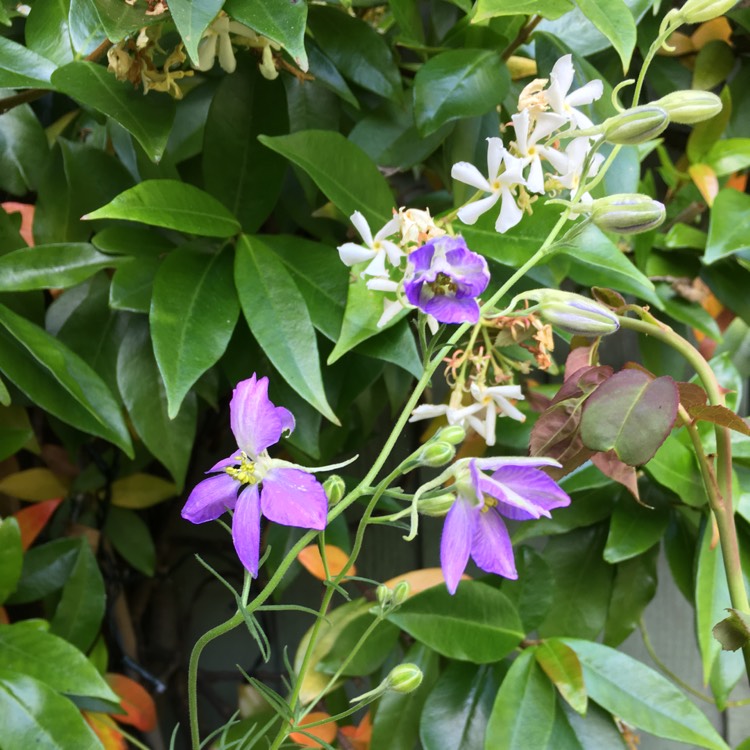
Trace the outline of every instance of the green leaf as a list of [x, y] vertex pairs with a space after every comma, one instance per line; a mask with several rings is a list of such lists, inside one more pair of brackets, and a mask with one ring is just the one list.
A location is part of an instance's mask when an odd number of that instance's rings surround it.
[[193, 63], [198, 64], [198, 44], [204, 32], [218, 14], [224, 4], [224, 0], [173, 0], [169, 5], [169, 11], [180, 35], [185, 45], [185, 48]]
[[50, 631], [63, 638], [83, 652], [87, 651], [98, 635], [105, 610], [105, 595], [104, 582], [96, 560], [87, 541], [81, 538], [78, 556], [70, 575], [63, 588], [62, 595], [50, 624]]
[[517, 608], [523, 624], [524, 631], [528, 633], [536, 629], [547, 617], [553, 602], [553, 578], [552, 571], [547, 563], [541, 555], [529, 546], [525, 545], [516, 548], [515, 552], [518, 575], [518, 580], [502, 579], [501, 590]]
[[110, 293], [110, 305], [113, 309], [144, 313], [148, 314], [150, 310], [154, 281], [161, 262], [161, 258], [137, 257], [139, 258], [128, 259], [118, 265], [111, 282]]
[[49, 149], [44, 131], [37, 117], [29, 105], [24, 104], [14, 108], [0, 116], [0, 187], [17, 196], [22, 196], [31, 191], [36, 190], [44, 167], [49, 155]]
[[[148, 14], [145, 6], [134, 6], [128, 3], [123, 3], [118, 0], [84, 0], [79, 6], [89, 6], [89, 11], [97, 15], [109, 39], [114, 42], [120, 41], [126, 37], [142, 28], [166, 19], [158, 14]], [[81, 13], [82, 7], [79, 7], [78, 12]]]
[[[721, 177], [747, 168], [750, 164], [750, 138], [727, 138], [715, 142], [704, 157], [703, 161], [710, 166], [717, 176]], [[712, 212], [716, 209], [712, 205]], [[730, 192], [728, 190], [719, 192]]]
[[575, 711], [582, 715], [586, 714], [588, 699], [581, 665], [575, 652], [563, 642], [553, 638], [543, 642], [535, 649], [535, 657], [538, 664], [557, 688], [561, 695]]
[[31, 50], [5, 37], [0, 37], [0, 87], [11, 88], [49, 88], [51, 76], [55, 70], [55, 64], [51, 61]]
[[418, 739], [420, 718], [424, 704], [439, 674], [439, 656], [421, 643], [414, 643], [404, 657], [404, 662], [416, 664], [423, 672], [423, 680], [419, 687], [410, 693], [404, 694], [393, 691], [386, 692], [379, 701], [373, 724], [371, 744], [371, 748], [388, 748], [388, 750], [413, 750]]
[[472, 22], [476, 23], [490, 18], [513, 15], [531, 15], [536, 14], [549, 19], [556, 19], [572, 10], [574, 6], [572, 0], [478, 0]]
[[74, 55], [68, 25], [68, 18], [70, 6], [70, 0], [51, 0], [33, 6], [27, 18], [24, 30], [26, 46], [31, 50], [59, 65], [63, 65], [73, 60]]
[[68, 423], [91, 434], [105, 438], [121, 448], [128, 455], [132, 457], [132, 446], [129, 434], [118, 405], [105, 383], [84, 361], [56, 339], [4, 306], [0, 304], [0, 338], [3, 342], [4, 354], [0, 370], [39, 406]]
[[499, 591], [485, 584], [472, 581], [462, 581], [453, 597], [444, 586], [433, 587], [410, 598], [396, 611], [388, 616], [389, 620], [418, 640], [446, 657], [480, 664], [498, 661], [511, 652], [523, 637], [523, 628], [517, 612], [507, 597]]
[[487, 728], [485, 744], [486, 750], [501, 748], [505, 750], [528, 750], [532, 748], [547, 748], [552, 734], [556, 709], [556, 699], [554, 687], [535, 660], [535, 648], [527, 648], [516, 658], [504, 679], [497, 694]]
[[4, 255], [0, 259], [0, 291], [23, 291], [36, 289], [65, 288], [78, 284], [95, 274], [100, 269], [117, 265], [119, 260], [100, 253], [89, 243], [61, 243], [20, 249]]
[[665, 504], [652, 508], [637, 503], [630, 495], [623, 495], [616, 505], [611, 518], [609, 533], [604, 551], [604, 558], [607, 562], [616, 563], [635, 557], [653, 547], [662, 538], [669, 521], [669, 513]]
[[670, 433], [676, 419], [679, 396], [674, 380], [667, 376], [653, 379], [641, 370], [630, 369], [618, 372], [599, 386], [585, 403], [581, 420], [581, 435], [584, 445], [590, 449], [604, 452], [613, 449], [620, 460], [632, 466], [639, 466], [649, 461]]
[[261, 142], [303, 169], [314, 181], [322, 191], [347, 217], [355, 211], [360, 211], [368, 221], [374, 233], [391, 218], [394, 199], [388, 184], [375, 165], [361, 149], [335, 131], [310, 130], [273, 138], [258, 136]]
[[87, 220], [108, 218], [134, 221], [175, 230], [194, 235], [224, 238], [231, 237], [240, 231], [239, 223], [219, 201], [193, 185], [173, 180], [147, 180], [120, 194], [108, 204], [85, 216]]
[[112, 506], [109, 511], [104, 531], [115, 549], [131, 566], [150, 577], [154, 575], [156, 560], [156, 552], [153, 540], [147, 525], [138, 514], [131, 510]]
[[149, 319], [155, 355], [167, 391], [169, 419], [173, 419], [177, 414], [186, 394], [204, 372], [217, 362], [226, 349], [239, 316], [239, 303], [233, 287], [233, 261], [229, 247], [218, 253], [197, 252], [186, 248], [178, 248], [168, 255], [159, 268], [155, 278]]
[[16, 590], [20, 578], [23, 564], [23, 552], [20, 531], [17, 520], [13, 516], [0, 520], [0, 605]]
[[182, 490], [195, 437], [197, 420], [197, 400], [194, 393], [189, 393], [175, 419], [169, 419], [167, 394], [153, 354], [148, 326], [144, 318], [139, 317], [130, 321], [119, 352], [117, 363], [117, 380], [122, 397], [135, 430], [147, 448], [168, 470], [174, 479], [178, 489]]
[[237, 247], [235, 267], [235, 281], [243, 312], [253, 334], [274, 366], [297, 392], [334, 424], [341, 424], [329, 405], [324, 389], [316, 337], [304, 299], [287, 269], [273, 252], [252, 237], [243, 235]]
[[624, 0], [575, 0], [576, 4], [585, 16], [610, 42], [617, 52], [622, 62], [623, 73], [627, 72], [635, 45], [637, 34], [636, 24], [633, 15]]
[[26, 410], [19, 406], [11, 406], [7, 388], [4, 383], [2, 387], [7, 395], [6, 401], [2, 402], [4, 408], [0, 408], [0, 461], [4, 460], [18, 451], [28, 443], [35, 443], [34, 432], [29, 420]]
[[723, 258], [738, 252], [750, 250], [750, 243], [746, 232], [741, 231], [750, 215], [750, 196], [733, 189], [727, 188], [718, 192], [711, 210], [707, 245], [703, 258], [704, 263], [711, 264]]
[[445, 123], [464, 117], [478, 116], [493, 110], [506, 97], [510, 84], [510, 77], [498, 51], [462, 49], [445, 51], [433, 57], [419, 68], [414, 80], [414, 116], [421, 136], [427, 136], [439, 129]]
[[484, 741], [487, 724], [499, 685], [499, 669], [493, 665], [476, 666], [468, 663], [451, 662], [442, 674], [427, 698], [420, 721], [420, 737], [424, 750], [444, 750], [448, 748], [459, 748], [463, 750], [484, 750]]
[[52, 76], [52, 83], [55, 88], [85, 105], [105, 114], [120, 124], [138, 140], [152, 161], [159, 162], [164, 152], [175, 113], [174, 100], [167, 95], [154, 94], [147, 99], [127, 81], [119, 81], [104, 67], [91, 62], [75, 61], [58, 69]]
[[78, 555], [78, 539], [65, 538], [33, 547], [23, 555], [23, 565], [21, 577], [14, 593], [7, 601], [11, 604], [23, 604], [40, 599], [55, 591], [60, 589], [68, 578]]
[[[77, 707], [43, 682], [20, 672], [0, 668], [0, 713], [3, 717], [3, 750], [28, 750], [33, 747], [48, 750], [67, 750], [74, 747], [78, 750], [101, 750], [102, 744], [88, 725]], [[59, 663], [58, 668], [65, 668]]]
[[202, 163], [205, 189], [224, 204], [239, 221], [245, 232], [256, 232], [270, 214], [277, 202], [286, 168], [284, 159], [258, 142], [257, 137], [260, 133], [273, 136], [288, 132], [287, 107], [283, 88], [278, 81], [267, 81], [260, 73], [254, 60], [242, 60], [234, 73], [223, 78], [212, 101], [206, 122]]
[[260, 34], [270, 39], [286, 49], [299, 67], [304, 71], [308, 71], [308, 63], [304, 41], [308, 10], [306, 2], [290, 2], [286, 0], [259, 0], [249, 3], [244, 0], [227, 0], [224, 7], [227, 13], [233, 18], [245, 24]]
[[402, 97], [401, 78], [386, 40], [365, 22], [335, 8], [318, 6], [311, 6], [308, 21], [308, 26], [321, 49], [333, 62], [345, 77], [367, 90], [391, 100], [398, 100]]
[[685, 503], [693, 507], [702, 507], [706, 503], [707, 499], [698, 468], [694, 452], [685, 446], [675, 437], [670, 435], [665, 441], [645, 467], [646, 472], [660, 484], [674, 493]]
[[565, 643], [575, 650], [583, 667], [585, 681], [590, 698], [626, 722], [656, 736], [704, 748], [716, 750], [728, 750], [728, 746], [715, 730], [706, 716], [668, 680], [631, 657], [601, 644], [577, 639], [564, 639]]
[[[14, 625], [0, 625], [0, 669], [20, 672], [45, 683], [50, 687], [68, 695], [96, 698], [119, 703], [119, 699], [96, 669], [80, 651], [60, 637], [21, 622]], [[57, 664], [57, 668], [50, 668]]]

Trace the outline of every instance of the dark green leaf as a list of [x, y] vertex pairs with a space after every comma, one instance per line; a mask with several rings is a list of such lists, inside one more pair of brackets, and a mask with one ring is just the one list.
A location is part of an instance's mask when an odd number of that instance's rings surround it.
[[604, 552], [604, 559], [612, 564], [632, 558], [646, 551], [659, 542], [665, 532], [669, 519], [669, 512], [664, 504], [653, 508], [639, 504], [631, 496], [623, 496], [616, 505], [611, 520], [609, 532]]
[[126, 260], [119, 265], [112, 279], [110, 290], [110, 306], [115, 309], [135, 312], [146, 313], [150, 311], [153, 286], [156, 274], [161, 263], [161, 259], [157, 258], [140, 257]]
[[499, 591], [482, 583], [462, 580], [455, 595], [451, 596], [444, 586], [436, 586], [412, 597], [387, 618], [417, 639], [439, 653], [450, 658], [479, 664], [499, 661], [516, 647], [523, 636], [523, 628], [517, 612], [506, 596]]
[[5, 37], [0, 37], [0, 87], [15, 88], [48, 88], [50, 84], [50, 78], [55, 69], [55, 64], [51, 61], [31, 50]]
[[37, 3], [32, 7], [27, 19], [24, 30], [26, 44], [29, 49], [59, 65], [63, 65], [73, 60], [74, 55], [69, 32], [68, 19], [70, 7], [70, 0], [50, 0], [49, 2]]
[[108, 204], [87, 215], [88, 220], [105, 218], [129, 220], [203, 236], [226, 238], [238, 233], [240, 229], [238, 222], [217, 199], [192, 185], [174, 180], [150, 180], [139, 184], [119, 195]]
[[224, 4], [224, 0], [173, 0], [169, 4], [169, 10], [176, 27], [185, 45], [185, 48], [193, 63], [198, 63], [198, 44], [204, 32], [217, 15]]
[[22, 196], [37, 188], [44, 166], [49, 154], [49, 149], [43, 128], [33, 111], [29, 105], [22, 105], [14, 108], [0, 116], [0, 187], [17, 196]]
[[86, 6], [97, 15], [109, 39], [114, 42], [119, 41], [142, 28], [158, 22], [165, 19], [158, 14], [148, 14], [145, 6], [134, 6], [128, 3], [123, 3], [118, 0], [85, 0], [80, 6]]
[[718, 192], [711, 210], [707, 245], [703, 258], [704, 263], [711, 264], [725, 257], [738, 252], [749, 250], [750, 246], [746, 232], [742, 231], [750, 214], [750, 196], [733, 189], [727, 188]]
[[671, 491], [686, 504], [695, 507], [701, 507], [706, 503], [707, 499], [698, 468], [694, 452], [685, 446], [675, 437], [670, 435], [661, 446], [651, 460], [646, 464], [645, 469], [657, 482]]
[[4, 460], [15, 453], [27, 444], [34, 442], [34, 432], [29, 420], [26, 410], [19, 406], [11, 406], [8, 392], [4, 383], [3, 386], [7, 395], [1, 405], [5, 408], [0, 408], [0, 461]]
[[528, 633], [536, 629], [545, 619], [552, 605], [553, 599], [553, 577], [551, 569], [543, 557], [531, 547], [524, 545], [516, 548], [515, 552], [518, 575], [518, 580], [502, 579], [501, 590], [517, 608], [523, 624], [524, 631]]
[[179, 248], [171, 253], [161, 264], [155, 278], [149, 319], [155, 356], [166, 387], [169, 419], [173, 419], [177, 414], [185, 396], [201, 375], [219, 359], [226, 349], [239, 316], [239, 304], [233, 286], [233, 260], [229, 248], [217, 253], [208, 253]]
[[305, 301], [290, 274], [276, 255], [261, 243], [255, 243], [254, 238], [243, 235], [237, 247], [235, 270], [235, 281], [243, 312], [254, 335], [275, 367], [296, 391], [334, 424], [340, 424], [329, 404], [324, 390], [316, 338]]
[[478, 0], [473, 19], [474, 23], [491, 18], [512, 15], [530, 15], [537, 14], [545, 18], [554, 19], [562, 16], [574, 8], [573, 0]]
[[23, 558], [22, 574], [15, 592], [9, 599], [10, 604], [24, 604], [44, 597], [51, 593], [60, 589], [68, 578], [78, 555], [78, 539], [64, 538], [35, 547], [26, 552]]
[[13, 516], [0, 521], [0, 605], [16, 590], [21, 574], [23, 562], [23, 552], [20, 531], [17, 520]]
[[111, 506], [109, 511], [104, 531], [115, 549], [131, 566], [148, 576], [153, 576], [156, 563], [156, 550], [148, 527], [136, 512], [127, 509]]

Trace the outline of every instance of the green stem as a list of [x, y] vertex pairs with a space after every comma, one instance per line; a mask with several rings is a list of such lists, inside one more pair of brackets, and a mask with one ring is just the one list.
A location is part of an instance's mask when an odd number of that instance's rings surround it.
[[678, 27], [670, 25], [652, 44], [645, 58], [638, 77], [634, 91], [632, 107], [637, 107], [645, 78], [646, 73], [656, 54], [672, 33]]

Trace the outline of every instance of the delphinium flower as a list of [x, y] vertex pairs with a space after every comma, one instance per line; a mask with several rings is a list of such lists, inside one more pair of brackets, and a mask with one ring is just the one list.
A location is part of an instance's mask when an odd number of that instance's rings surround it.
[[480, 255], [469, 250], [463, 238], [443, 236], [431, 241], [409, 254], [404, 284], [404, 291], [408, 302], [443, 323], [476, 323], [479, 318], [479, 306], [476, 297], [486, 289], [490, 277], [486, 260]]
[[232, 537], [240, 561], [254, 577], [258, 574], [261, 514], [273, 522], [288, 526], [322, 530], [326, 524], [328, 501], [324, 488], [308, 471], [286, 461], [269, 457], [267, 449], [278, 442], [284, 432], [291, 433], [295, 426], [294, 417], [286, 408], [276, 406], [268, 399], [268, 377], [257, 379], [255, 374], [239, 383], [234, 390], [230, 406], [230, 423], [238, 448], [231, 456], [219, 462], [208, 471], [212, 476], [200, 482], [192, 491], [182, 511], [182, 517], [194, 523], [202, 523], [216, 519], [227, 510], [233, 510]]
[[[470, 556], [481, 570], [512, 579], [518, 578], [509, 534], [502, 517], [519, 521], [551, 516], [551, 510], [569, 505], [571, 499], [550, 477], [538, 468], [542, 466], [560, 466], [554, 459], [510, 457], [504, 458], [467, 459], [456, 462], [452, 468], [457, 496], [446, 517], [441, 538], [441, 565], [448, 589], [451, 594], [455, 593]], [[484, 474], [484, 470], [492, 472], [491, 476]]]
[[364, 216], [356, 210], [350, 218], [362, 238], [364, 245], [348, 242], [338, 247], [340, 258], [348, 267], [369, 260], [370, 262], [361, 275], [388, 278], [388, 271], [386, 267], [386, 259], [393, 267], [398, 267], [405, 252], [394, 242], [387, 239], [399, 231], [401, 224], [401, 217], [397, 214], [391, 219], [373, 236], [368, 223]]

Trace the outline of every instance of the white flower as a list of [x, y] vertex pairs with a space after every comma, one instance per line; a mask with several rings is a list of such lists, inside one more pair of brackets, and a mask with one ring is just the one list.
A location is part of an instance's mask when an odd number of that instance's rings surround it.
[[524, 165], [531, 165], [526, 185], [530, 191], [537, 193], [544, 193], [544, 178], [541, 160], [542, 157], [549, 158], [549, 153], [555, 150], [537, 144], [559, 128], [568, 120], [564, 117], [554, 113], [542, 113], [533, 119], [533, 127], [531, 127], [531, 119], [529, 110], [525, 110], [520, 113], [512, 116], [516, 137], [515, 145]]
[[501, 198], [501, 210], [495, 225], [496, 232], [504, 232], [518, 224], [524, 213], [517, 205], [511, 191], [516, 185], [523, 185], [522, 162], [509, 154], [499, 137], [488, 138], [488, 152], [487, 156], [488, 176], [484, 177], [475, 166], [467, 162], [459, 162], [453, 165], [451, 175], [454, 179], [489, 193], [489, 196], [472, 202], [462, 207], [458, 212], [459, 219], [469, 225], [474, 224], [481, 215], [491, 209]]
[[[564, 153], [558, 152], [546, 154], [548, 159], [558, 172], [553, 178], [560, 186], [570, 190], [571, 196], [575, 194], [583, 177], [583, 168], [591, 147], [588, 137], [580, 137], [570, 141]], [[602, 154], [595, 154], [592, 159], [586, 177], [594, 177], [597, 173], [605, 158]], [[591, 196], [586, 192], [581, 198], [585, 202], [591, 202]]]
[[256, 39], [257, 35], [251, 29], [236, 21], [231, 20], [226, 14], [221, 14], [209, 25], [199, 43], [198, 50], [198, 64], [193, 64], [194, 68], [204, 72], [210, 70], [218, 57], [220, 66], [228, 73], [233, 73], [236, 68], [236, 60], [232, 46], [231, 33], [250, 39]]
[[405, 253], [393, 242], [385, 239], [399, 230], [401, 221], [399, 214], [395, 216], [382, 227], [373, 237], [367, 221], [360, 212], [355, 211], [350, 218], [363, 240], [365, 245], [360, 245], [350, 242], [345, 243], [337, 248], [341, 259], [348, 267], [367, 260], [371, 261], [360, 276], [368, 276], [387, 277], [388, 273], [385, 266], [386, 257], [393, 267], [397, 267]]
[[598, 80], [591, 81], [575, 91], [568, 93], [572, 85], [575, 72], [572, 62], [572, 55], [568, 54], [559, 59], [555, 64], [550, 75], [551, 82], [547, 94], [547, 102], [554, 112], [565, 117], [580, 129], [590, 128], [593, 123], [587, 116], [575, 108], [583, 105], [587, 105], [600, 98], [603, 92], [603, 86], [602, 81]]

